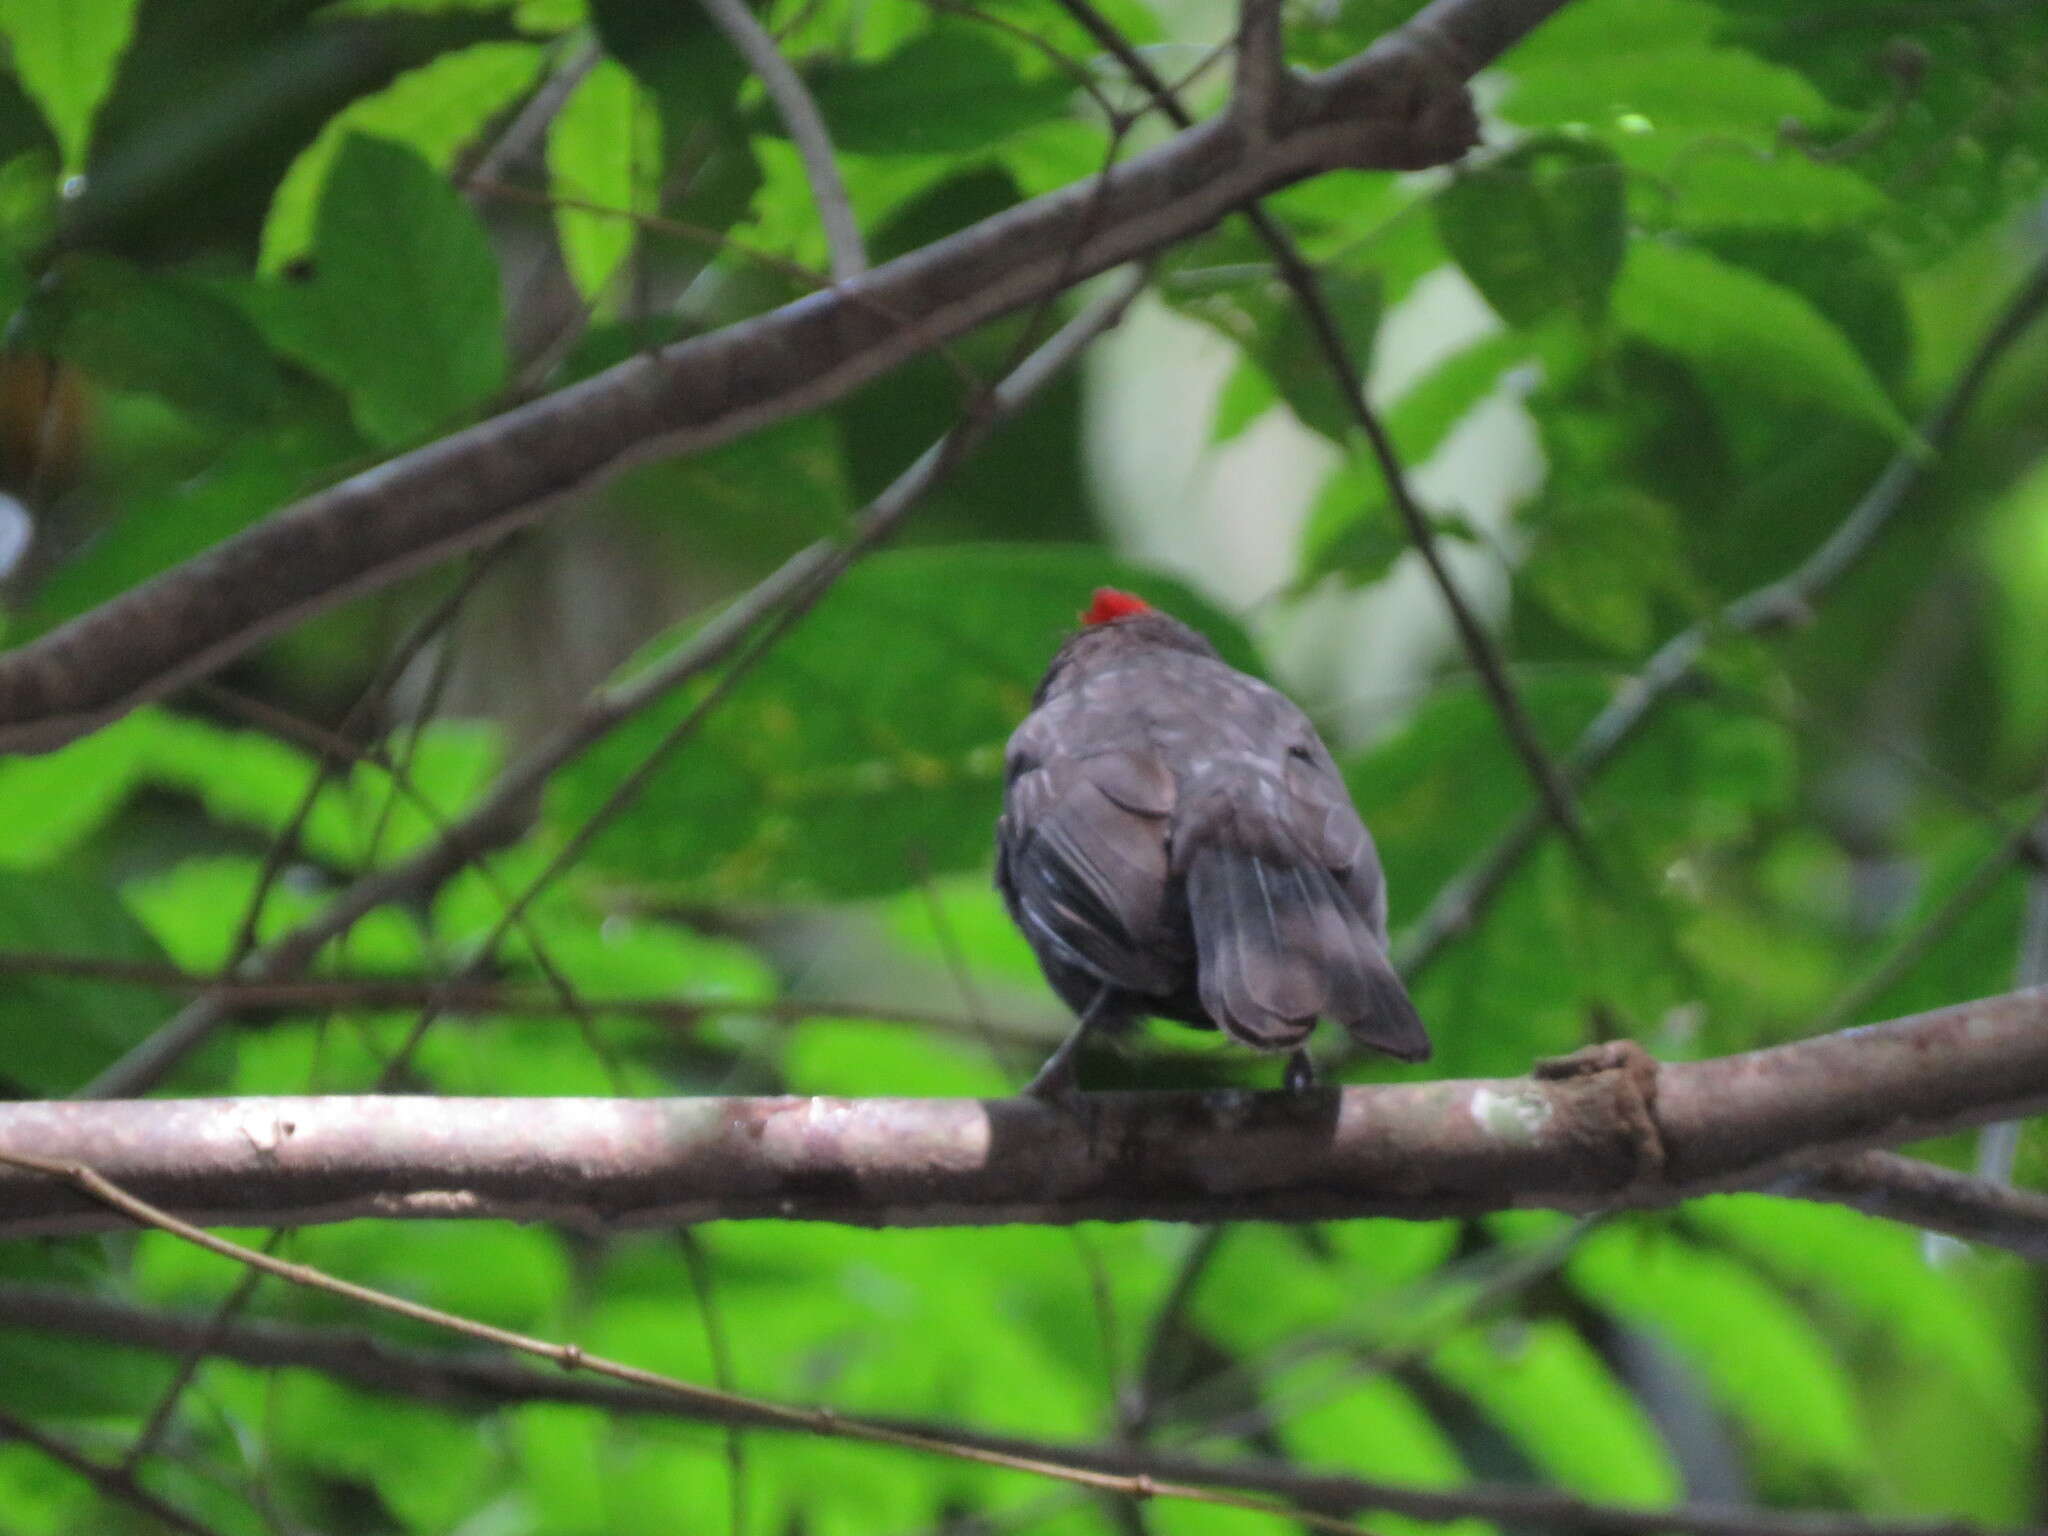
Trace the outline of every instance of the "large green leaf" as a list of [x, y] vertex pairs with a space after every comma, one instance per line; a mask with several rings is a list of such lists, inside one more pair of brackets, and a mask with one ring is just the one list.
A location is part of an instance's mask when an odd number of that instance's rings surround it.
[[1073, 88], [1065, 77], [1020, 78], [1015, 57], [978, 28], [943, 22], [882, 60], [844, 66], [820, 74], [815, 91], [837, 147], [860, 153], [895, 154], [961, 153], [981, 148], [1057, 112]]
[[391, 141], [352, 133], [343, 140], [323, 187], [317, 218], [313, 272], [260, 291], [261, 313], [277, 342], [342, 387], [366, 436], [394, 446], [450, 425], [501, 386], [507, 359], [497, 262], [478, 219], [439, 175], [412, 150]]
[[1871, 1448], [1843, 1362], [1805, 1317], [1755, 1272], [1721, 1254], [1692, 1246], [1649, 1221], [1595, 1231], [1567, 1266], [1571, 1283], [1589, 1300], [1676, 1348], [1740, 1426], [1770, 1485], [1783, 1496], [1801, 1492], [1839, 1494], [1867, 1482], [1876, 1470]]
[[297, 157], [274, 196], [263, 231], [261, 267], [275, 273], [308, 252], [316, 241], [315, 216], [336, 159], [350, 134], [367, 134], [406, 145], [437, 170], [445, 170], [477, 133], [535, 78], [545, 56], [540, 46], [528, 43], [483, 43], [446, 55], [402, 75], [381, 91], [359, 99], [329, 121], [313, 144]]
[[233, 305], [189, 280], [147, 273], [111, 258], [86, 254], [58, 265], [37, 292], [25, 317], [24, 340], [74, 362], [106, 386], [153, 393], [194, 414], [234, 423], [262, 423], [284, 405], [280, 370], [258, 330]]
[[1579, 1334], [1561, 1322], [1547, 1320], [1465, 1330], [1445, 1343], [1431, 1358], [1432, 1368], [1480, 1407], [1550, 1480], [1588, 1496], [1636, 1504], [1660, 1504], [1674, 1501], [1682, 1490], [1678, 1470], [1646, 1414]]
[[1511, 325], [1524, 328], [1560, 311], [1590, 322], [1601, 317], [1622, 262], [1626, 237], [1626, 201], [1623, 172], [1615, 156], [1596, 143], [1557, 134], [1530, 138], [1504, 156], [1457, 174], [1432, 204], [1443, 245], [1497, 313]]
[[[715, 713], [596, 844], [593, 858], [605, 869], [645, 882], [722, 899], [785, 899], [881, 893], [913, 883], [920, 871], [971, 867], [989, 858], [1005, 739], [1026, 711], [1038, 677], [1094, 585], [1130, 586], [1201, 628], [1238, 664], [1252, 665], [1249, 647], [1233, 623], [1173, 580], [1084, 551], [1051, 548], [955, 547], [888, 554], [860, 565]], [[551, 821], [573, 827], [595, 812], [689, 705], [681, 699], [632, 723], [558, 777], [548, 806]]]
[[564, 263], [585, 299], [595, 303], [605, 291], [622, 259], [634, 248], [637, 232], [632, 214], [652, 214], [661, 177], [662, 157], [659, 127], [652, 99], [623, 66], [603, 58], [579, 84], [550, 126], [547, 143], [549, 182], [557, 201], [554, 221]]
[[0, 27], [10, 47], [10, 64], [21, 84], [41, 108], [61, 146], [66, 171], [75, 173], [84, 167], [94, 115], [112, 83], [119, 60], [130, 39], [140, 0], [0, 0]]
[[1877, 378], [1840, 331], [1803, 298], [1788, 289], [1700, 250], [1662, 242], [1638, 242], [1632, 249], [1616, 295], [1617, 317], [1626, 328], [1684, 357], [1731, 388], [1791, 403], [1824, 408], [1846, 419], [1864, 421], [1900, 439], [1911, 440], [1914, 433]]

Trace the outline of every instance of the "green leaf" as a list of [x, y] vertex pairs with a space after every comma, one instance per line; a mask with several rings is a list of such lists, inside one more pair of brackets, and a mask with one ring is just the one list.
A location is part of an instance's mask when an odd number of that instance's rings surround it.
[[160, 495], [134, 497], [114, 522], [42, 584], [18, 615], [24, 639], [92, 607], [233, 534], [310, 487], [321, 471], [360, 451], [361, 442], [330, 395], [323, 405], [302, 389], [288, 404], [286, 414], [266, 431], [236, 437], [218, 459]]
[[275, 416], [283, 402], [283, 376], [260, 332], [236, 307], [198, 284], [174, 275], [149, 274], [110, 257], [86, 254], [62, 262], [38, 289], [26, 315], [27, 340], [71, 361], [108, 387], [156, 394], [181, 409], [227, 423], [262, 423]]
[[1646, 1415], [1577, 1331], [1558, 1321], [1529, 1321], [1465, 1330], [1445, 1343], [1432, 1357], [1432, 1369], [1480, 1406], [1550, 1480], [1588, 1497], [1649, 1505], [1673, 1503], [1683, 1490], [1678, 1470]]
[[501, 387], [507, 364], [498, 269], [491, 247], [476, 217], [438, 174], [412, 150], [390, 141], [350, 133], [343, 141], [324, 185], [316, 225], [316, 266], [305, 281], [275, 284], [262, 292], [263, 314], [277, 342], [342, 387], [366, 436], [393, 447], [445, 427]]
[[[1333, 470], [1312, 506], [1303, 534], [1297, 587], [1306, 587], [1328, 575], [1340, 575], [1348, 585], [1366, 585], [1381, 578], [1410, 543], [1389, 502], [1383, 474], [1362, 451], [1355, 451]], [[1451, 353], [1412, 384], [1383, 416], [1401, 461], [1412, 469], [1431, 457], [1455, 428], [1498, 385], [1505, 370], [1528, 356], [1529, 338], [1516, 332], [1495, 332]], [[1467, 534], [1463, 525], [1442, 519], [1438, 530], [1455, 538]]]
[[[722, 900], [772, 900], [884, 893], [912, 884], [922, 868], [941, 872], [986, 864], [1000, 792], [1002, 751], [1051, 655], [1096, 584], [1128, 586], [1201, 628], [1235, 664], [1256, 665], [1236, 625], [1174, 581], [1085, 550], [993, 545], [904, 551], [868, 560], [848, 575], [810, 618], [742, 683], [594, 846], [594, 861], [616, 874]], [[688, 707], [681, 699], [636, 720], [558, 776], [549, 805], [550, 820], [571, 827], [595, 812]]]
[[1826, 1493], [1835, 1497], [1866, 1482], [1876, 1469], [1844, 1365], [1803, 1316], [1753, 1270], [1724, 1256], [1692, 1246], [1648, 1220], [1592, 1232], [1567, 1267], [1571, 1284], [1590, 1302], [1670, 1343], [1702, 1377], [1721, 1405], [1737, 1420], [1771, 1487], [1782, 1496]]
[[1498, 159], [1458, 173], [1432, 204], [1439, 236], [1456, 262], [1496, 312], [1511, 326], [1527, 327], [1561, 311], [1588, 323], [1600, 319], [1622, 263], [1626, 241], [1626, 187], [1621, 165], [1611, 152], [1594, 142], [1557, 135], [1533, 137]]
[[0, 0], [0, 31], [4, 31], [11, 48], [11, 66], [22, 87], [40, 107], [61, 146], [65, 172], [76, 173], [84, 167], [94, 117], [113, 80], [132, 33], [138, 0]]
[[1523, 510], [1519, 519], [1537, 532], [1538, 543], [1518, 574], [1519, 585], [1562, 624], [1616, 654], [1632, 657], [1644, 652], [1655, 634], [1656, 600], [1684, 593], [1685, 583], [1676, 519], [1668, 506], [1627, 486], [1603, 486], [1588, 492], [1545, 496]]
[[[61, 1096], [78, 1088], [161, 1023], [168, 1013], [159, 995], [130, 985], [27, 974], [6, 976], [0, 987], [0, 1078], [43, 1096]], [[69, 873], [0, 871], [0, 950], [161, 964], [165, 958], [105, 882]]]
[[1027, 80], [1020, 77], [1013, 55], [976, 28], [942, 22], [882, 60], [821, 71], [813, 87], [837, 148], [859, 154], [960, 154], [980, 149], [1060, 111], [1074, 87], [1064, 76]]
[[1698, 249], [1657, 242], [1638, 242], [1632, 249], [1615, 297], [1616, 315], [1626, 328], [1688, 359], [1730, 388], [1772, 399], [1825, 408], [1845, 418], [1861, 420], [1904, 442], [1916, 435], [1854, 347], [1804, 299], [1788, 289]]
[[0, 758], [0, 824], [9, 830], [0, 844], [0, 867], [26, 869], [48, 864], [100, 827], [125, 799], [151, 749], [157, 715], [142, 710], [56, 751], [43, 755]]
[[327, 122], [317, 139], [293, 162], [272, 200], [262, 235], [260, 269], [275, 274], [306, 253], [315, 242], [315, 213], [343, 142], [352, 134], [365, 134], [407, 145], [436, 170], [447, 171], [459, 151], [535, 79], [546, 57], [545, 49], [532, 43], [492, 42], [446, 54], [417, 69], [406, 72], [382, 90], [356, 100]]
[[550, 126], [546, 145], [550, 187], [556, 199], [555, 225], [564, 263], [585, 299], [595, 303], [604, 293], [621, 261], [634, 247], [639, 233], [630, 213], [654, 214], [662, 168], [660, 130], [654, 104], [628, 70], [609, 59], [601, 59], [574, 91]]
[[[1256, 269], [1183, 297], [1177, 307], [1215, 327], [1243, 347], [1248, 363], [1256, 366], [1303, 424], [1333, 441], [1346, 442], [1357, 422], [1314, 328], [1289, 288], [1277, 277]], [[1360, 375], [1366, 375], [1383, 310], [1380, 279], [1370, 270], [1325, 268], [1318, 285], [1339, 337]]]

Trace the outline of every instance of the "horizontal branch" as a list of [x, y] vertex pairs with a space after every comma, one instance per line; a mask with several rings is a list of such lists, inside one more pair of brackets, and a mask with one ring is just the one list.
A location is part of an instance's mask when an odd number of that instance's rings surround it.
[[[904, 1226], [1107, 1220], [1301, 1220], [1378, 1215], [1425, 1219], [1519, 1207], [1589, 1210], [1664, 1204], [1709, 1191], [1766, 1185], [1826, 1155], [1890, 1146], [2048, 1108], [2048, 989], [2034, 989], [1723, 1059], [1663, 1066], [1625, 1043], [1540, 1065], [1533, 1077], [1350, 1087], [1292, 1095], [1238, 1091], [1094, 1094], [1070, 1108], [1033, 1100], [768, 1098], [482, 1099], [365, 1096], [0, 1104], [0, 1150], [89, 1168], [140, 1197], [202, 1224], [299, 1226], [364, 1217], [499, 1217], [596, 1229], [768, 1217]], [[114, 1229], [123, 1220], [64, 1184], [22, 1169], [0, 1170], [0, 1237]]]
[[[536, 1369], [494, 1353], [403, 1347], [368, 1329], [237, 1320], [221, 1323], [209, 1315], [142, 1307], [54, 1286], [0, 1283], [0, 1329], [59, 1334], [178, 1355], [194, 1352], [261, 1368], [306, 1368], [366, 1391], [476, 1411], [531, 1402], [571, 1403], [601, 1410], [768, 1429], [787, 1429], [788, 1424], [735, 1407], [719, 1407], [616, 1381]], [[1306, 1508], [1340, 1516], [1397, 1513], [1432, 1522], [1477, 1517], [1524, 1528], [1543, 1525], [1601, 1536], [1646, 1536], [1663, 1531], [1691, 1536], [1968, 1536], [1975, 1526], [1950, 1520], [1885, 1520], [1844, 1513], [1691, 1505], [1664, 1508], [1594, 1503], [1553, 1489], [1493, 1483], [1447, 1488], [1423, 1488], [1266, 1461], [1218, 1457], [1132, 1445], [1091, 1446], [984, 1433], [955, 1424], [886, 1418], [877, 1421], [907, 1434], [1098, 1471], [1276, 1494]]]
[[1201, 231], [1253, 197], [1336, 168], [1415, 169], [1450, 162], [1475, 143], [1477, 126], [1462, 80], [1562, 4], [1562, 0], [1435, 0], [1407, 24], [1326, 73], [1292, 82], [1285, 108], [1255, 144], [1228, 113], [1087, 180], [1023, 204], [821, 292], [719, 331], [634, 357], [601, 374], [349, 478], [292, 506], [0, 659], [0, 751], [47, 751], [215, 669], [255, 643], [339, 602], [496, 538], [636, 463], [710, 447], [836, 400], [914, 356], [1103, 271]]

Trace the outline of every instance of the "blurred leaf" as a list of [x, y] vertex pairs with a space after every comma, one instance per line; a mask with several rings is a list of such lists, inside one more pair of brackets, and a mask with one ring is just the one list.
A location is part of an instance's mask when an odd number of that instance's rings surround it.
[[296, 391], [286, 415], [266, 431], [239, 436], [209, 465], [156, 498], [137, 497], [113, 522], [42, 584], [18, 616], [22, 639], [82, 612], [235, 533], [309, 489], [319, 470], [338, 464], [360, 450], [360, 442], [331, 395], [318, 407], [308, 391]]
[[39, 288], [26, 316], [26, 341], [73, 362], [108, 387], [154, 393], [184, 410], [232, 424], [266, 424], [284, 403], [281, 373], [259, 331], [232, 305], [192, 282], [145, 272], [110, 258], [87, 254], [65, 259]]
[[968, 1036], [948, 1040], [930, 1030], [872, 1020], [820, 1018], [804, 1021], [793, 1031], [782, 1062], [789, 1092], [849, 1096], [880, 1095], [896, 1097], [1003, 1097], [1015, 1086], [991, 1065], [986, 1048]]
[[0, 821], [9, 831], [0, 845], [0, 868], [27, 869], [44, 865], [70, 850], [104, 823], [127, 795], [151, 749], [157, 718], [151, 711], [139, 711], [57, 751], [38, 756], [18, 755], [0, 758]]
[[[129, 985], [28, 974], [8, 977], [0, 964], [0, 1077], [36, 1094], [59, 1097], [77, 1089], [147, 1035], [167, 1016], [161, 995]], [[105, 960], [162, 963], [163, 954], [105, 884], [66, 873], [0, 870], [0, 950]]]
[[[1411, 543], [1387, 498], [1385, 479], [1375, 462], [1359, 448], [1336, 466], [1318, 494], [1303, 532], [1297, 587], [1306, 587], [1328, 575], [1339, 575], [1348, 585], [1365, 585], [1380, 579]], [[1499, 384], [1504, 371], [1527, 356], [1528, 338], [1514, 333], [1494, 333], [1452, 353], [1411, 385], [1382, 417], [1401, 462], [1412, 470], [1429, 459], [1458, 425]], [[1448, 537], [1468, 537], [1470, 531], [1457, 519], [1438, 518], [1435, 530]]]
[[[996, 546], [905, 551], [873, 558], [854, 569], [790, 639], [777, 647], [594, 845], [594, 861], [615, 874], [721, 900], [783, 900], [882, 893], [907, 886], [921, 867], [939, 871], [982, 865], [990, 856], [1004, 742], [1026, 710], [1038, 678], [1094, 585], [1131, 587], [1202, 629], [1234, 663], [1252, 665], [1249, 647], [1232, 623], [1170, 579], [1079, 550]], [[652, 749], [687, 705], [679, 701], [636, 719], [558, 776], [548, 803], [551, 821], [578, 826]]]
[[[1304, 425], [1335, 441], [1344, 442], [1355, 427], [1355, 414], [1336, 379], [1316, 329], [1290, 290], [1277, 277], [1255, 270], [1231, 281], [1207, 285], [1177, 300], [1177, 307], [1215, 327], [1243, 347], [1247, 365], [1256, 366]], [[1382, 314], [1380, 281], [1372, 272], [1326, 267], [1319, 275], [1319, 289], [1340, 341], [1361, 377], [1369, 373], [1372, 350]]]
[[1796, 293], [1698, 250], [1660, 243], [1639, 242], [1633, 247], [1616, 296], [1617, 317], [1625, 327], [1687, 358], [1735, 388], [1794, 403], [1820, 406], [1844, 417], [1866, 422], [1902, 441], [1913, 441], [1913, 430], [1866, 365], [1835, 327]]
[[131, 36], [139, 0], [0, 0], [0, 26], [10, 46], [12, 69], [44, 113], [62, 149], [65, 172], [76, 173], [84, 167], [93, 119], [115, 76], [117, 66]]
[[629, 70], [655, 96], [671, 142], [697, 129], [703, 119], [729, 116], [739, 88], [750, 76], [743, 60], [700, 5], [647, 5], [638, 0], [589, 0], [590, 20], [606, 54]]
[[315, 219], [337, 156], [350, 135], [366, 135], [406, 145], [437, 171], [445, 171], [484, 126], [534, 80], [546, 55], [536, 43], [482, 43], [445, 55], [404, 74], [383, 90], [359, 99], [328, 121], [318, 138], [293, 163], [274, 196], [263, 230], [260, 270], [276, 274], [316, 245]]
[[1528, 327], [1561, 310], [1589, 323], [1601, 318], [1623, 260], [1626, 230], [1624, 173], [1613, 155], [1595, 142], [1546, 134], [1525, 140], [1506, 155], [1459, 172], [1431, 204], [1443, 244], [1495, 311], [1511, 326]]
[[323, 188], [316, 224], [315, 267], [310, 279], [275, 286], [264, 293], [264, 315], [277, 342], [343, 387], [365, 434], [393, 447], [449, 425], [501, 386], [507, 365], [497, 263], [480, 224], [447, 184], [414, 151], [386, 140], [351, 134], [344, 138]]
[[812, 85], [837, 148], [858, 153], [889, 154], [962, 153], [982, 148], [1059, 111], [1074, 88], [1064, 77], [1020, 79], [1014, 57], [980, 29], [943, 20], [881, 61], [840, 66], [820, 72]]
[[1785, 1298], [1744, 1265], [1690, 1245], [1647, 1220], [1596, 1230], [1585, 1240], [1567, 1268], [1572, 1285], [1590, 1302], [1670, 1343], [1699, 1372], [1723, 1408], [1739, 1423], [1769, 1487], [1784, 1499], [1799, 1496], [1839, 1498], [1866, 1484], [1876, 1469], [1844, 1367], [1825, 1341]]
[[1519, 517], [1537, 533], [1537, 544], [1517, 575], [1521, 587], [1567, 627], [1607, 649], [1631, 658], [1646, 650], [1656, 631], [1653, 620], [1655, 600], [1683, 594], [1686, 584], [1672, 510], [1654, 499], [1621, 486], [1602, 491], [1547, 496], [1523, 510]]
[[557, 202], [555, 213], [557, 236], [566, 267], [586, 300], [595, 303], [603, 294], [621, 260], [635, 247], [639, 232], [629, 214], [654, 214], [662, 169], [660, 134], [652, 103], [626, 68], [602, 58], [575, 90], [550, 125], [546, 144], [551, 194], [613, 213]]
[[1474, 1401], [1550, 1481], [1592, 1498], [1650, 1505], [1674, 1503], [1683, 1490], [1678, 1470], [1652, 1422], [1578, 1333], [1559, 1321], [1533, 1321], [1466, 1330], [1446, 1342], [1431, 1358], [1432, 1369]]

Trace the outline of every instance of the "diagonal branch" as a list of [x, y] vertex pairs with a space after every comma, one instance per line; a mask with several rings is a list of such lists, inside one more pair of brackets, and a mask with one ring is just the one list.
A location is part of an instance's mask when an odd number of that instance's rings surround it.
[[[812, 597], [898, 526], [923, 497], [1001, 422], [1023, 408], [1096, 337], [1118, 321], [1143, 282], [1135, 272], [1063, 326], [1001, 381], [966, 419], [917, 459], [856, 518], [848, 541], [823, 540], [796, 554], [661, 662], [623, 684], [601, 691], [548, 739], [501, 773], [463, 817], [441, 829], [435, 840], [399, 863], [359, 877], [317, 914], [252, 958], [248, 978], [264, 982], [284, 981], [303, 973], [322, 949], [375, 909], [432, 891], [480, 856], [521, 836], [533, 801], [559, 767], [687, 682], [734, 655], [759, 623]], [[150, 1089], [219, 1028], [234, 1008], [231, 998], [211, 993], [200, 996], [81, 1091], [84, 1098], [118, 1098]]]
[[1450, 162], [1473, 144], [1477, 128], [1463, 79], [1554, 10], [1561, 0], [1437, 0], [1353, 59], [1297, 83], [1285, 128], [1254, 148], [1229, 116], [1201, 124], [1092, 178], [1028, 202], [836, 286], [727, 328], [634, 357], [601, 374], [370, 469], [313, 495], [0, 659], [0, 751], [47, 751], [203, 675], [294, 623], [526, 524], [636, 463], [714, 446], [838, 399], [903, 362], [996, 318], [1201, 230], [1253, 197], [1334, 168], [1415, 169]]
[[868, 260], [825, 121], [803, 80], [743, 0], [699, 0], [703, 7], [762, 83], [788, 131], [802, 163], [825, 232], [834, 282], [843, 283], [868, 270]]
[[[1860, 559], [1918, 487], [1932, 457], [1952, 437], [1997, 363], [2048, 307], [2048, 260], [2043, 260], [1997, 316], [1943, 400], [1921, 425], [1916, 441], [1893, 458], [1871, 488], [1827, 538], [1804, 561], [1783, 576], [1729, 602], [1718, 613], [1672, 637], [1589, 724], [1566, 759], [1567, 782], [1581, 787], [1608, 766], [1651, 720], [1665, 701], [1694, 680], [1712, 643], [1727, 635], [1767, 635], [1809, 620], [1815, 606]], [[1539, 841], [1547, 825], [1546, 813], [1537, 809], [1523, 816], [1444, 887], [1403, 939], [1397, 960], [1411, 979], [1432, 964], [1455, 937], [1468, 930]]]
[[[368, 1392], [470, 1410], [541, 1401], [574, 1404], [606, 1411], [773, 1429], [739, 1410], [718, 1410], [619, 1382], [538, 1371], [490, 1354], [407, 1348], [368, 1330], [275, 1322], [239, 1322], [214, 1334], [207, 1317], [95, 1297], [54, 1285], [0, 1283], [0, 1325], [174, 1354], [204, 1346], [210, 1354], [259, 1368], [308, 1368]], [[1596, 1503], [1546, 1488], [1484, 1483], [1452, 1488], [1423, 1488], [1259, 1460], [1213, 1458], [1187, 1452], [1047, 1442], [918, 1420], [882, 1419], [891, 1429], [1098, 1471], [1276, 1494], [1304, 1507], [1339, 1516], [1387, 1512], [1430, 1521], [1477, 1517], [1520, 1528], [1539, 1525], [1612, 1536], [1925, 1536], [1968, 1536], [1973, 1527], [1950, 1520], [1897, 1520], [1825, 1512], [1695, 1504], [1661, 1508]]]
[[[1428, 517], [1416, 499], [1389, 434], [1367, 399], [1364, 379], [1327, 301], [1319, 278], [1286, 229], [1254, 201], [1242, 210], [1275, 259], [1277, 270], [1296, 300], [1356, 426], [1367, 440], [1408, 538], [1422, 560], [1447, 609], [1466, 655], [1485, 689], [1503, 729], [1538, 793], [1543, 808], [1590, 872], [1600, 868], [1563, 774], [1547, 752], [1492, 640], [1451, 573]], [[1263, 91], [1273, 99], [1254, 109], [1266, 112], [1269, 126], [1283, 121], [1292, 79], [1277, 53], [1277, 9], [1264, 16], [1260, 0], [1247, 0], [1239, 37], [1239, 91]], [[1059, 0], [1062, 6], [1147, 91], [1176, 124], [1186, 129], [1194, 121], [1167, 83], [1090, 0]]]
[[[1406, 1083], [1301, 1093], [1101, 1093], [1069, 1109], [1029, 1099], [498, 1099], [350, 1097], [0, 1104], [0, 1147], [85, 1166], [200, 1223], [302, 1226], [362, 1217], [454, 1217], [546, 1220], [592, 1230], [765, 1217], [895, 1226], [1134, 1220], [1310, 1220], [1375, 1215], [1423, 1219], [1533, 1206], [1586, 1212], [1663, 1204], [1808, 1173], [1815, 1158], [1902, 1144], [2048, 1108], [2048, 989], [2035, 989], [1726, 1058], [1659, 1066], [1637, 1048], [1614, 1044], [1543, 1066], [1530, 1078]], [[122, 1218], [48, 1179], [0, 1172], [0, 1237], [114, 1229]]]

